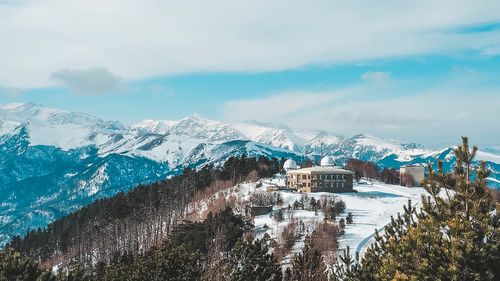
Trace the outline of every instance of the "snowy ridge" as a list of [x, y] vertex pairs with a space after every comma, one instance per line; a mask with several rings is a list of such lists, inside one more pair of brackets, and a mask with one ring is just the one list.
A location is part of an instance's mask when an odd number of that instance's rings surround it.
[[[210, 147], [234, 140], [248, 140], [302, 155], [315, 156], [330, 155], [345, 159], [354, 158], [378, 162], [390, 157], [394, 161], [402, 163], [410, 162], [416, 159], [425, 159], [431, 156], [441, 155], [445, 151], [450, 152], [449, 148], [435, 151], [414, 143], [383, 139], [370, 135], [362, 134], [347, 138], [323, 131], [295, 132], [285, 125], [250, 121], [238, 123], [225, 123], [204, 118], [196, 114], [191, 115], [179, 120], [146, 120], [130, 126], [126, 126], [118, 122], [105, 121], [84, 113], [69, 112], [28, 103], [0, 105], [0, 136], [8, 134], [20, 126], [26, 127], [31, 145], [52, 145], [66, 150], [89, 146], [97, 147], [100, 155], [118, 154], [148, 158], [155, 161], [168, 163], [171, 167], [190, 163], [185, 160], [201, 150], [201, 146]], [[478, 159], [500, 164], [500, 156], [487, 152], [479, 151]], [[448, 159], [454, 157], [449, 152]]]

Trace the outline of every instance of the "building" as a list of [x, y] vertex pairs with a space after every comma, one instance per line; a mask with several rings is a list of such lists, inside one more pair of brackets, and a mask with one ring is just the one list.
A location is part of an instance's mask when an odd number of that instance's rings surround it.
[[410, 187], [420, 187], [421, 185], [421, 181], [425, 178], [424, 173], [424, 166], [420, 165], [408, 165], [400, 167], [400, 185]]
[[287, 171], [286, 184], [288, 188], [304, 192], [349, 192], [353, 191], [353, 172], [335, 166], [335, 162], [333, 158], [327, 156], [322, 159], [320, 166], [316, 166], [299, 169], [284, 169]]

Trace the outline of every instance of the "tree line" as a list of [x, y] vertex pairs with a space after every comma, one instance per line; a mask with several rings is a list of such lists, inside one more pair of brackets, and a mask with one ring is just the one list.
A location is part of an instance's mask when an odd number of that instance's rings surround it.
[[374, 163], [370, 161], [365, 161], [357, 159], [349, 159], [346, 164], [345, 168], [354, 172], [354, 177], [357, 181], [362, 178], [378, 179], [388, 184], [400, 184], [400, 175], [399, 171], [393, 168], [386, 168], [382, 169]]
[[243, 156], [229, 158], [222, 167], [207, 165], [199, 170], [185, 169], [182, 174], [169, 179], [146, 185], [140, 185], [126, 193], [119, 193], [112, 197], [98, 200], [83, 208], [50, 224], [44, 229], [31, 230], [25, 237], [15, 236], [5, 247], [41, 262], [43, 266], [49, 267], [58, 264], [64, 264], [70, 261], [77, 261], [81, 264], [93, 264], [97, 261], [110, 262], [114, 257], [128, 254], [135, 255], [144, 253], [153, 247], [157, 247], [172, 234], [173, 229], [185, 220], [187, 209], [196, 192], [216, 185], [235, 184], [244, 180], [251, 174], [255, 174], [259, 177], [269, 177], [280, 171], [283, 160], [271, 159], [265, 157], [253, 158]]

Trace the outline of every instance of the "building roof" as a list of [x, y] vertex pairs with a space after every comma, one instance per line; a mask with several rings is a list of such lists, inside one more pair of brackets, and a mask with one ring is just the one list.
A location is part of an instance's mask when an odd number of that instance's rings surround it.
[[304, 168], [296, 170], [288, 171], [289, 174], [313, 174], [311, 173], [318, 174], [340, 174], [351, 175], [355, 174], [351, 171], [335, 167], [329, 166], [314, 166], [312, 167]]

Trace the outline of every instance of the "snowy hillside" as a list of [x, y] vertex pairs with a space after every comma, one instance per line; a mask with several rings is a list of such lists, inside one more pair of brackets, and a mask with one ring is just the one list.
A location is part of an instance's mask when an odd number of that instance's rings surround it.
[[[352, 254], [357, 251], [362, 253], [371, 242], [376, 229], [380, 230], [391, 221], [391, 217], [403, 212], [403, 206], [408, 205], [408, 200], [412, 200], [412, 205], [418, 207], [421, 197], [426, 191], [422, 188], [410, 188], [376, 182], [362, 185], [354, 185], [356, 192], [335, 194], [331, 193], [299, 193], [286, 190], [271, 191], [271, 193], [278, 194], [283, 200], [282, 204], [273, 206], [273, 211], [284, 210], [283, 220], [278, 222], [269, 213], [255, 216], [253, 221], [254, 229], [257, 238], [261, 239], [267, 236], [270, 240], [280, 241], [285, 228], [294, 221], [302, 222], [305, 228], [294, 244], [290, 252], [286, 254], [281, 263], [284, 267], [288, 266], [294, 255], [300, 253], [304, 245], [305, 237], [311, 234], [318, 224], [324, 222], [324, 213], [320, 211], [315, 211], [305, 208], [287, 208], [293, 206], [296, 201], [308, 201], [313, 197], [317, 202], [326, 199], [340, 199], [346, 203], [346, 210], [335, 220], [345, 219], [348, 213], [353, 214], [353, 223], [346, 225], [344, 235], [340, 236], [339, 243], [339, 252], [349, 246]], [[252, 195], [258, 193], [269, 193], [268, 186], [284, 186], [283, 178], [276, 177], [268, 179], [262, 179], [257, 182], [246, 182], [215, 194], [204, 202], [198, 202], [193, 211], [200, 213], [207, 212], [209, 202], [217, 202], [218, 198], [223, 197], [227, 199], [234, 198], [234, 203], [233, 209], [243, 211]]]

